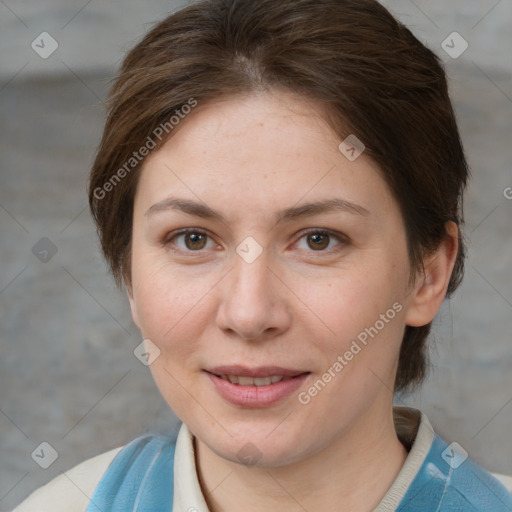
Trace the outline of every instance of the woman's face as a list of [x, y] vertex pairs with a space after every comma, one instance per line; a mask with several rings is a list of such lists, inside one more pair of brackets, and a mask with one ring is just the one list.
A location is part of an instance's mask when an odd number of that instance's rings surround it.
[[[357, 427], [363, 430], [390, 413], [398, 355], [404, 327], [413, 308], [404, 226], [399, 209], [375, 163], [363, 153], [354, 160], [355, 151], [340, 152], [338, 139], [311, 104], [289, 93], [266, 93], [199, 104], [180, 124], [172, 137], [161, 149], [148, 156], [143, 167], [134, 203], [131, 306], [135, 323], [160, 352], [150, 368], [164, 399], [200, 440], [221, 457], [234, 461], [249, 460], [276, 467], [303, 459], [326, 448]], [[234, 375], [233, 383], [216, 375]]]

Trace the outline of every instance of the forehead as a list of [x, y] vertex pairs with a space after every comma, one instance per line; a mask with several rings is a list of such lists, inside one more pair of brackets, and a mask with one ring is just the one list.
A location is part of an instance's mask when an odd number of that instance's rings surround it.
[[285, 206], [340, 195], [346, 200], [359, 204], [369, 210], [384, 210], [396, 206], [375, 162], [364, 154], [351, 161], [339, 149], [340, 140], [324, 119], [321, 106], [291, 93], [266, 93], [214, 100], [198, 106], [182, 120], [170, 139], [157, 151], [150, 154], [145, 160], [138, 187], [136, 201], [147, 208], [169, 195], [180, 195], [213, 203], [228, 210], [231, 205], [248, 211], [252, 209], [281, 209]]

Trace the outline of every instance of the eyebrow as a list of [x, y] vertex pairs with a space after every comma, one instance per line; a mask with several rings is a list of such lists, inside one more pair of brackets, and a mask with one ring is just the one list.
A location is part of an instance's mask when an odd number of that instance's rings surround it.
[[[341, 198], [331, 198], [316, 202], [307, 203], [300, 206], [293, 206], [277, 212], [276, 216], [276, 223], [297, 218], [301, 218], [334, 211], [341, 211], [364, 216], [370, 215], [370, 211], [362, 206]], [[225, 219], [220, 213], [203, 203], [181, 198], [170, 197], [152, 205], [144, 215], [148, 217], [157, 213], [172, 210], [177, 210], [187, 214], [207, 219], [214, 219], [226, 223]]]

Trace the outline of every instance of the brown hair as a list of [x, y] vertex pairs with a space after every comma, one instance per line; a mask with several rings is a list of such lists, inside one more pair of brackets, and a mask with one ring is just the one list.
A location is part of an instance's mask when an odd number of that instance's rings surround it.
[[[424, 257], [439, 246], [446, 234], [446, 221], [462, 222], [462, 195], [469, 173], [447, 89], [446, 76], [438, 57], [375, 0], [201, 0], [171, 15], [156, 25], [126, 56], [109, 94], [108, 113], [103, 135], [91, 172], [89, 188], [89, 203], [98, 231], [103, 252], [110, 266], [117, 284], [130, 283], [131, 237], [134, 197], [142, 159], [136, 151], [150, 139], [157, 150], [172, 134], [171, 128], [155, 141], [155, 130], [192, 101], [202, 102], [217, 97], [248, 93], [255, 90], [282, 89], [297, 93], [325, 106], [329, 124], [341, 139], [353, 133], [366, 145], [366, 154], [375, 160], [399, 205], [405, 222], [410, 261], [414, 271], [421, 270]], [[397, 391], [420, 383], [425, 377], [427, 365], [426, 342], [431, 324], [405, 328], [395, 385]], [[448, 296], [456, 289], [463, 275], [464, 243], [459, 239], [459, 251], [448, 289]]]

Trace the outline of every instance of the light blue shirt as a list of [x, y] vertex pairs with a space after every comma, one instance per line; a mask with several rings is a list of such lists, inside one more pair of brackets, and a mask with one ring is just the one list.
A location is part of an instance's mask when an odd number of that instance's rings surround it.
[[[512, 496], [498, 480], [467, 457], [467, 453], [456, 443], [448, 444], [438, 436], [423, 425], [417, 437], [422, 437], [425, 445], [425, 432], [431, 433], [420, 459], [419, 468], [414, 468], [411, 474], [411, 461], [407, 461], [397, 479], [402, 486], [394, 484], [393, 488], [399, 488], [398, 499], [396, 491], [388, 493], [376, 510], [395, 510], [399, 512], [512, 512]], [[174, 458], [176, 443], [171, 437], [147, 435], [136, 439], [124, 447], [111, 463], [97, 487], [86, 512], [172, 512], [173, 503]], [[413, 445], [410, 455], [415, 452], [414, 457], [418, 458], [418, 447]], [[187, 512], [196, 512], [195, 508], [191, 505]], [[408, 471], [409, 477], [403, 477]]]

